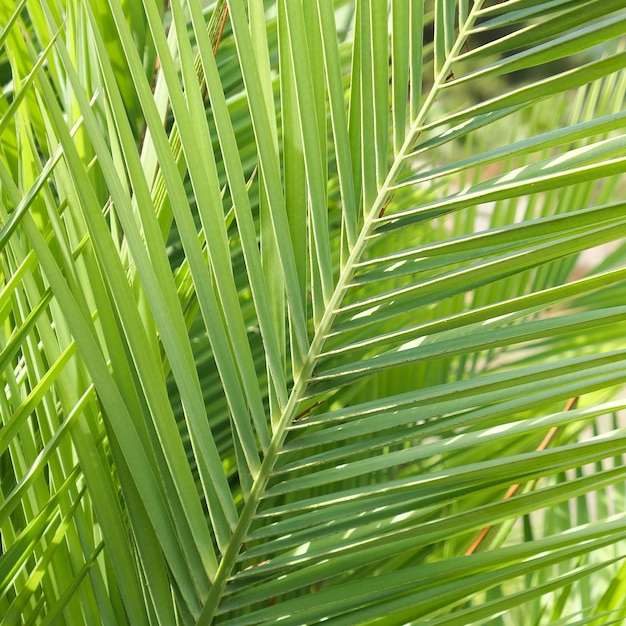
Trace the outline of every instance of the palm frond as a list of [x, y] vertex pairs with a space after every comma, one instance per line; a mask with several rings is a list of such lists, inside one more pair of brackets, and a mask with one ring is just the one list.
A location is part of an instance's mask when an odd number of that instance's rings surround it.
[[253, 624], [424, 624], [517, 623], [522, 614], [534, 623], [622, 623], [621, 586], [626, 519], [623, 514], [626, 433], [619, 418], [626, 405], [619, 393], [626, 378], [624, 283], [626, 251], [623, 192], [625, 67], [623, 2], [582, 0], [279, 2], [220, 0], [207, 10], [196, 0], [175, 0], [162, 10], [154, 3], [24, 2], [2, 7], [0, 152], [0, 478], [0, 612], [10, 623]]

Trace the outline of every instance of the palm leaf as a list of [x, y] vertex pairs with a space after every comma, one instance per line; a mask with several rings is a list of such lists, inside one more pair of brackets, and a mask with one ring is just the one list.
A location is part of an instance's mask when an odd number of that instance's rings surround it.
[[618, 418], [626, 403], [618, 394], [626, 375], [624, 284], [623, 103], [626, 73], [623, 2], [557, 1], [310, 2], [221, 0], [206, 10], [194, 0], [172, 2], [163, 12], [149, 0], [126, 7], [117, 1], [72, 4], [27, 0], [2, 10], [3, 94], [0, 112], [0, 337], [1, 393], [0, 611], [10, 623], [124, 623], [333, 624], [621, 623], [625, 433]]

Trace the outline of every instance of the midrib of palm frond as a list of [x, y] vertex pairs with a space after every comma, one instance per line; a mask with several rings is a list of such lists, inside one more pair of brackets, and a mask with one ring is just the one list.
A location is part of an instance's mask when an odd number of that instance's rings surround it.
[[222, 556], [211, 590], [198, 621], [198, 625], [210, 623], [232, 570], [269, 479], [286, 436], [288, 428], [296, 418], [298, 410], [309, 386], [314, 380], [314, 371], [318, 358], [323, 352], [326, 339], [331, 330], [347, 288], [350, 284], [367, 244], [368, 237], [375, 227], [376, 220], [381, 214], [404, 163], [424, 125], [424, 121], [441, 90], [451, 70], [451, 59], [460, 51], [467, 37], [467, 31], [475, 21], [475, 16], [483, 2], [476, 2], [459, 32], [454, 45], [445, 59], [432, 87], [408, 130], [401, 148], [395, 155], [386, 177], [366, 215], [355, 243], [346, 260], [319, 324], [311, 341], [309, 349], [302, 363], [302, 368], [295, 380], [286, 405], [275, 429], [258, 475], [255, 479], [227, 549]]

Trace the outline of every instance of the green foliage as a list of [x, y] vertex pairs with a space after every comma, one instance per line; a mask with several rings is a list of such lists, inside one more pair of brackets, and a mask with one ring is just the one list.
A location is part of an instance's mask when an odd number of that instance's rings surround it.
[[6, 624], [433, 624], [601, 624], [624, 623], [626, 432], [619, 422], [626, 373], [626, 213], [624, 200], [626, 62], [623, 1], [567, 0], [219, 1], [89, 0], [0, 1], [0, 370], [0, 615]]

